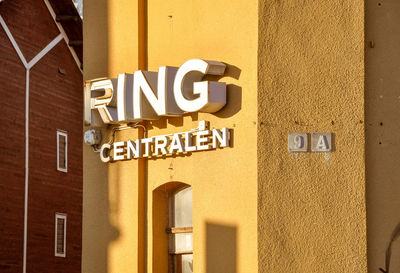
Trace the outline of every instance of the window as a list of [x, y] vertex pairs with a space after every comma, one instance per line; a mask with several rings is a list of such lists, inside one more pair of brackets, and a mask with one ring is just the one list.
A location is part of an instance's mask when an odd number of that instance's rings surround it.
[[57, 169], [58, 171], [67, 172], [67, 133], [63, 131], [57, 131]]
[[167, 231], [169, 238], [169, 273], [193, 273], [193, 239], [192, 216], [192, 187], [188, 187], [177, 191], [169, 197], [169, 227]]
[[55, 256], [58, 257], [66, 257], [66, 234], [67, 216], [66, 214], [56, 213], [55, 222]]

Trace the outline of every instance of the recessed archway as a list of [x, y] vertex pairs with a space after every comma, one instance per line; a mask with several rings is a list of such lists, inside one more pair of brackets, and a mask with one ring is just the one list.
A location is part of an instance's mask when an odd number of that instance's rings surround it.
[[193, 272], [193, 242], [192, 219], [192, 187], [186, 183], [178, 182], [168, 182], [156, 188], [153, 192], [153, 201], [152, 208], [153, 214], [152, 218], [153, 228], [153, 273], [165, 273], [168, 267], [168, 273], [188, 273]]

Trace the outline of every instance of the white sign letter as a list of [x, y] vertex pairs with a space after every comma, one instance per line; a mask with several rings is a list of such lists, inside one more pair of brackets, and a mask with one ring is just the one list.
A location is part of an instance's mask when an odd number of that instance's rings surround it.
[[149, 157], [151, 153], [151, 143], [153, 140], [153, 138], [151, 137], [149, 138], [141, 139], [141, 140], [145, 147], [143, 157]]
[[106, 163], [110, 161], [111, 159], [110, 155], [109, 154], [111, 147], [111, 145], [107, 143], [105, 144], [103, 144], [100, 151], [100, 158], [102, 162]]
[[123, 142], [116, 142], [113, 144], [114, 156], [115, 157], [113, 157], [115, 161], [120, 160], [124, 160], [124, 149], [125, 143]]
[[184, 147], [182, 138], [181, 134], [177, 133], [175, 135], [174, 133], [171, 144], [169, 151], [172, 155], [176, 149], [177, 151], [178, 149], [179, 154], [180, 153], [184, 152]]
[[198, 59], [192, 59], [187, 61], [179, 68], [174, 81], [174, 94], [177, 105], [185, 112], [194, 112], [198, 111], [211, 113], [219, 111], [226, 103], [226, 84], [218, 82], [201, 81], [204, 75], [208, 74], [213, 75], [223, 75], [226, 67], [226, 65], [220, 62], [212, 61], [206, 61]]
[[[228, 147], [229, 145], [229, 132], [228, 128], [224, 128], [223, 128], [221, 133], [221, 131], [217, 129], [213, 129], [212, 140], [213, 138], [213, 144], [212, 144], [214, 149], [218, 147]], [[217, 142], [218, 139], [218, 144]]]
[[158, 137], [153, 137], [155, 138], [154, 151], [154, 155], [160, 155], [159, 151], [161, 150], [161, 154], [167, 154], [167, 152], [166, 148], [169, 144], [170, 140], [167, 136], [156, 136]]
[[187, 152], [189, 152], [196, 151], [196, 146], [193, 145], [193, 137], [192, 133], [188, 132], [185, 132], [185, 149], [183, 149]]
[[118, 75], [117, 100], [117, 109], [118, 121], [121, 122], [133, 120], [133, 83], [133, 75], [124, 73]]
[[201, 131], [197, 132], [197, 150], [206, 150], [211, 149], [211, 145], [207, 144], [210, 140], [209, 138], [210, 132], [209, 130], [204, 130], [206, 131]]
[[114, 123], [118, 121], [117, 114], [116, 103], [117, 99], [115, 97], [114, 92], [117, 88], [117, 79], [107, 79], [94, 82], [90, 84], [90, 102], [91, 116], [90, 125], [94, 126], [98, 126], [102, 125], [98, 117], [95, 116], [94, 110], [97, 110], [100, 115], [102, 121], [106, 124], [110, 123]]
[[141, 141], [142, 140], [138, 139], [134, 142], [129, 140], [127, 142], [127, 159], [132, 159], [132, 154], [133, 152], [134, 158], [142, 157], [142, 148]]
[[326, 136], [322, 135], [320, 136], [319, 137], [319, 138], [317, 142], [317, 149], [321, 151], [328, 151], [329, 149], [328, 140], [327, 142]]

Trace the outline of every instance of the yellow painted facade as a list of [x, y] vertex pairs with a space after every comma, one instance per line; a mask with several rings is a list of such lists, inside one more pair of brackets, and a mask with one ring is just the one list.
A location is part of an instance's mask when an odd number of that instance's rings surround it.
[[[260, 42], [259, 64], [266, 69], [259, 70], [258, 87], [259, 92], [258, 169], [259, 201], [258, 205], [259, 225], [259, 261], [260, 272], [367, 272], [366, 249], [366, 230], [364, 137], [364, 1], [325, 1], [317, 5], [311, 1], [303, 1], [302, 5], [292, 2], [261, 1], [260, 10], [259, 38]], [[334, 151], [330, 153], [288, 153], [286, 136], [290, 132], [334, 132]]]
[[[193, 187], [194, 272], [220, 273], [286, 272], [367, 272], [367, 263], [372, 273], [384, 265], [385, 239], [372, 240], [369, 233], [368, 242], [377, 245], [376, 251], [367, 253], [366, 149], [365, 132], [365, 77], [366, 73], [364, 45], [365, 22], [364, 1], [302, 1], [301, 5], [297, 1], [237, 0], [233, 1], [197, 0], [190, 1], [132, 0], [84, 0], [84, 80], [102, 77], [116, 77], [120, 73], [132, 73], [137, 70], [157, 71], [159, 66], [179, 66], [189, 59], [197, 58], [227, 63], [225, 76], [206, 78], [227, 83], [228, 103], [222, 110], [214, 114], [193, 113], [178, 117], [144, 122], [145, 132], [138, 128], [115, 132], [115, 141], [134, 140], [146, 133], [148, 137], [187, 131], [197, 127], [200, 120], [208, 120], [212, 128], [233, 128], [233, 147], [194, 153], [190, 155], [103, 163], [91, 147], [84, 145], [84, 192], [82, 272], [91, 273], [167, 272], [167, 242], [164, 234], [167, 190], [162, 187], [169, 182], [181, 182]], [[334, 150], [329, 153], [288, 153], [287, 138], [289, 132], [333, 132]], [[102, 129], [104, 143], [112, 136], [111, 126]]]
[[[146, 124], [148, 136], [152, 136], [187, 131], [197, 127], [200, 120], [209, 120], [211, 127], [219, 128], [226, 127], [234, 129], [234, 147], [214, 151], [196, 152], [189, 156], [180, 156], [146, 160], [146, 199], [139, 195], [138, 170], [138, 161], [134, 160], [107, 164], [101, 163], [97, 154], [85, 146], [84, 224], [83, 255], [82, 272], [145, 272], [141, 263], [144, 258], [148, 272], [153, 272], [153, 260], [162, 259], [153, 256], [153, 190], [170, 181], [182, 182], [193, 186], [194, 272], [257, 272], [257, 106], [257, 2], [238, 1], [232, 6], [222, 2], [205, 1], [148, 1], [147, 8], [147, 70], [156, 72], [161, 65], [179, 66], [189, 59], [196, 58], [222, 61], [228, 65], [226, 74], [218, 80], [228, 83], [228, 103], [223, 109], [215, 114], [196, 113], [174, 118], [164, 118]], [[139, 69], [138, 52], [139, 38], [137, 11], [139, 3], [135, 1], [123, 1], [117, 3], [112, 1], [103, 3], [103, 8], [108, 10], [103, 20], [108, 22], [103, 35], [91, 35], [91, 28], [97, 28], [97, 15], [90, 15], [92, 5], [99, 5], [98, 1], [85, 1], [85, 8], [85, 39], [92, 41], [85, 44], [85, 80], [104, 76], [115, 77], [120, 73], [132, 73]], [[137, 139], [137, 129], [116, 132], [116, 140]], [[138, 213], [140, 203], [146, 200], [145, 231], [141, 231], [138, 222], [143, 220]], [[103, 60], [101, 65], [90, 60], [100, 55]], [[139, 240], [146, 235], [143, 249], [138, 248]], [[100, 47], [91, 45], [104, 40], [109, 41]], [[111, 130], [102, 130], [105, 135]], [[94, 174], [99, 169], [98, 175]]]

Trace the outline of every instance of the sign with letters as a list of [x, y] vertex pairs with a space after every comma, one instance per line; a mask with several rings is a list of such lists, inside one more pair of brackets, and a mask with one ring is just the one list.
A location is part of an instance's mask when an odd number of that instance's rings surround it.
[[[203, 81], [204, 75], [221, 75], [225, 73], [226, 65], [220, 62], [192, 59], [187, 61], [179, 67], [163, 66], [158, 68], [158, 72], [144, 71], [137, 71], [132, 74], [122, 73], [116, 78], [103, 78], [85, 82], [85, 124], [92, 126], [101, 126], [109, 124], [122, 124], [147, 120], [156, 120], [163, 116], [179, 116], [191, 112], [200, 112], [213, 113], [219, 111], [226, 103], [226, 82]], [[133, 140], [103, 144], [100, 149], [100, 157], [103, 162], [112, 162], [131, 159], [172, 155], [229, 147], [232, 132], [228, 128], [214, 129], [202, 128], [200, 127], [187, 132], [156, 136]]]
[[332, 149], [332, 140], [331, 133], [312, 133], [311, 140], [311, 144], [312, 142], [311, 148], [312, 152], [330, 152]]
[[[332, 152], [332, 133], [327, 132], [321, 133], [311, 133], [311, 152]], [[308, 152], [308, 143], [309, 133], [301, 133], [298, 132], [294, 133], [288, 133], [288, 148], [289, 152]]]
[[98, 126], [105, 124], [116, 124], [158, 119], [162, 116], [180, 116], [187, 112], [202, 112], [213, 113], [219, 111], [226, 103], [226, 82], [203, 81], [204, 75], [223, 75], [226, 67], [225, 63], [196, 59], [190, 59], [179, 67], [163, 66], [158, 68], [158, 72], [143, 71], [139, 70], [131, 74], [124, 73], [115, 78], [93, 80], [85, 82], [85, 125]]
[[177, 133], [169, 135], [160, 135], [141, 139], [118, 142], [111, 144], [106, 143], [101, 146], [100, 153], [100, 157], [103, 162], [112, 162], [116, 161], [150, 157], [155, 158], [162, 156], [166, 156], [183, 154], [187, 154], [191, 152], [202, 151], [220, 148], [230, 147], [231, 131], [227, 128], [221, 128], [223, 129], [201, 130], [195, 129], [187, 132]]
[[289, 133], [288, 138], [288, 148], [290, 152], [307, 152], [308, 148], [308, 137], [306, 133]]

